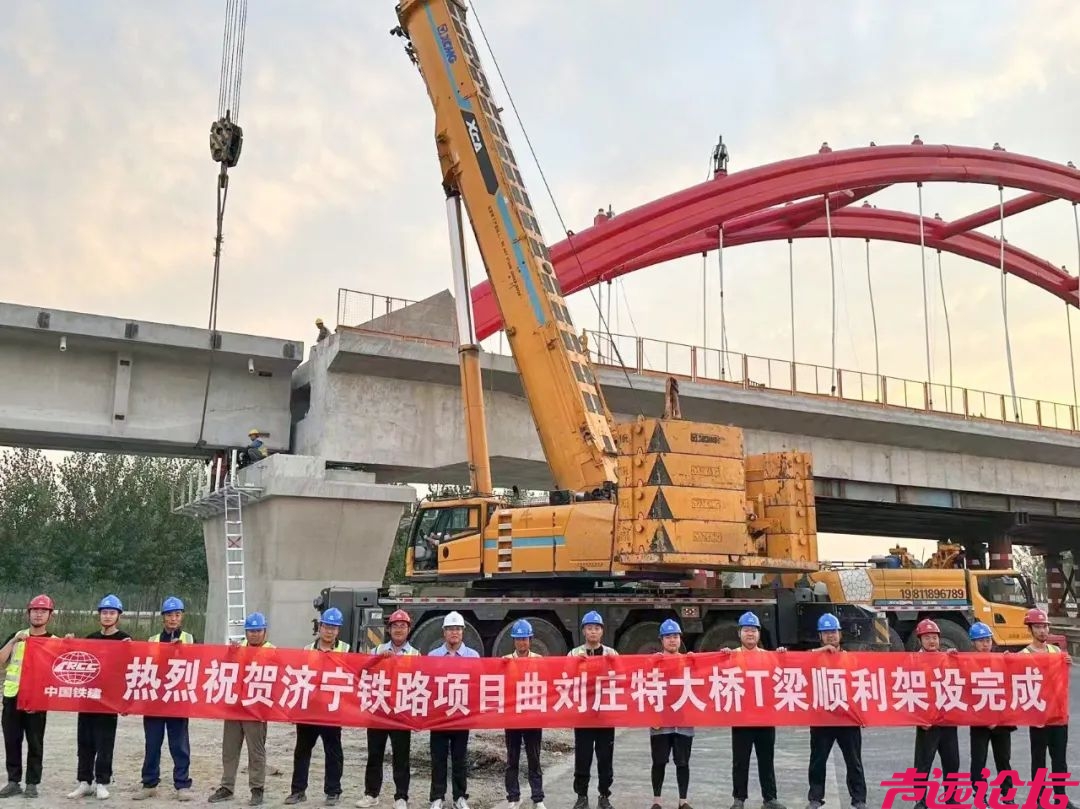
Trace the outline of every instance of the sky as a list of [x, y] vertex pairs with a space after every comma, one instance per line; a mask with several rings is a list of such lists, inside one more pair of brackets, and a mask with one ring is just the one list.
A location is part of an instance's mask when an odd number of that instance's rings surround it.
[[[548, 241], [588, 225], [599, 206], [621, 212], [706, 179], [712, 147], [721, 132], [731, 154], [730, 172], [831, 147], [910, 142], [992, 146], [1060, 162], [1079, 159], [1080, 4], [1066, 0], [874, 3], [840, 0], [749, 5], [726, 0], [661, 4], [639, 0], [479, 0], [470, 4], [483, 25], [555, 199], [549, 199], [507, 102], [504, 120]], [[193, 0], [183, 11], [130, 0], [87, 5], [46, 0], [13, 5], [0, 32], [0, 211], [0, 300], [196, 326], [207, 322], [212, 262], [216, 170], [207, 147], [210, 122], [216, 117], [225, 3]], [[433, 115], [422, 81], [389, 31], [396, 23], [393, 0], [307, 4], [259, 0], [249, 5], [239, 119], [246, 137], [239, 166], [232, 170], [220, 288], [219, 329], [312, 341], [316, 315], [335, 323], [339, 287], [419, 300], [451, 285], [443, 198], [432, 137]], [[721, 312], [716, 255], [707, 260], [704, 316], [700, 256], [643, 270], [614, 285], [611, 331], [688, 343], [717, 345]], [[729, 350], [786, 360], [791, 357], [787, 244], [778, 243], [725, 250], [724, 319]], [[956, 384], [996, 392], [1009, 391], [999, 277], [994, 269], [946, 255], [942, 266]], [[1006, 286], [1017, 395], [1069, 403], [1073, 398], [1064, 303], [1014, 277]], [[871, 248], [881, 373], [925, 380], [920, 252], [917, 247], [874, 243]], [[836, 241], [837, 366], [873, 371], [874, 350], [863, 241]], [[799, 361], [831, 364], [829, 245], [817, 239], [795, 245], [795, 328]], [[1007, 239], [1077, 273], [1077, 249], [1071, 205], [1059, 202], [1006, 220]], [[924, 211], [948, 218], [998, 203], [993, 186], [924, 186]], [[927, 252], [934, 378], [949, 376], [946, 327], [933, 252]], [[904, 185], [875, 195], [873, 204], [916, 211], [916, 188]], [[597, 327], [596, 304], [587, 292], [570, 297], [570, 308], [578, 327]], [[507, 100], [474, 21], [474, 34], [498, 100]]]

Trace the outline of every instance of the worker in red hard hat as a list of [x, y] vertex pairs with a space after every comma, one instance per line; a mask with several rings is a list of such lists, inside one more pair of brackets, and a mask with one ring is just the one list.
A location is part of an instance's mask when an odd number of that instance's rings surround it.
[[[382, 785], [386, 744], [389, 739], [392, 752], [392, 771], [395, 788], [394, 809], [407, 809], [410, 775], [411, 731], [367, 728], [367, 749], [368, 755], [365, 771], [365, 794], [355, 805], [362, 808], [373, 807], [377, 804]], [[378, 645], [373, 653], [384, 657], [397, 656], [419, 656], [420, 652], [407, 641], [411, 628], [411, 617], [405, 610], [397, 609], [387, 618], [387, 628], [390, 640]]]
[[[953, 726], [927, 726], [916, 727], [914, 758], [915, 771], [931, 776], [935, 757], [940, 759], [943, 781], [950, 775], [960, 772], [960, 759], [957, 728]], [[915, 630], [920, 646], [919, 652], [938, 653], [944, 651], [955, 653], [955, 649], [941, 650], [941, 629], [934, 620], [927, 618], [919, 622]], [[926, 809], [925, 797], [916, 803], [916, 809]]]
[[[1029, 728], [1029, 733], [1031, 756], [1031, 776], [1033, 780], [1038, 770], [1046, 767], [1046, 756], [1049, 751], [1052, 773], [1068, 773], [1067, 758], [1068, 724], [1066, 724]], [[1071, 664], [1072, 658], [1058, 646], [1048, 642], [1050, 631], [1049, 619], [1046, 612], [1040, 609], [1035, 608], [1028, 611], [1024, 619], [1033, 640], [1020, 652], [1031, 654], [1063, 654], [1067, 664]], [[1066, 796], [1065, 786], [1055, 785], [1054, 790], [1059, 795]], [[1065, 809], [1077, 809], [1076, 804], [1067, 798]]]
[[[37, 798], [42, 775], [43, 747], [47, 716], [46, 712], [27, 712], [16, 707], [27, 637], [54, 637], [47, 627], [54, 609], [54, 603], [48, 595], [41, 594], [31, 599], [27, 607], [28, 628], [17, 631], [6, 639], [0, 649], [0, 667], [5, 668], [2, 715], [2, 727], [5, 745], [8, 782], [0, 792], [0, 798], [7, 798], [23, 792], [27, 798]], [[25, 790], [21, 785], [23, 774], [22, 749], [24, 736], [27, 749]]]

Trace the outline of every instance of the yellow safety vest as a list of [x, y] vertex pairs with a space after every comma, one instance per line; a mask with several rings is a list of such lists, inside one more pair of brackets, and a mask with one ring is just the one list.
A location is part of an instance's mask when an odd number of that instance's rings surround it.
[[[193, 635], [185, 631], [181, 631], [180, 636], [180, 642], [189, 644], [194, 643]], [[148, 642], [160, 642], [160, 632], [148, 638]]]
[[17, 641], [14, 646], [5, 673], [3, 696], [6, 698], [18, 696], [22, 664], [25, 648], [25, 641]]
[[[268, 641], [263, 643], [260, 647], [254, 647], [257, 648], [275, 648], [271, 642]], [[250, 646], [246, 638], [243, 638], [239, 644], [241, 646]]]
[[[340, 641], [337, 641], [333, 650], [329, 650], [327, 651], [340, 652], [348, 652], [350, 647], [348, 643]], [[317, 641], [304, 647], [307, 650], [317, 650]]]
[[[1046, 653], [1059, 653], [1061, 652], [1060, 648], [1053, 644], [1048, 643], [1046, 644], [1047, 648]], [[1030, 649], [1030, 645], [1021, 650], [1023, 654], [1024, 653], [1035, 653]]]
[[[585, 643], [576, 647], [569, 652], [567, 656], [589, 656]], [[602, 652], [600, 656], [617, 656], [618, 654], [614, 648], [601, 644], [600, 649], [601, 647]]]

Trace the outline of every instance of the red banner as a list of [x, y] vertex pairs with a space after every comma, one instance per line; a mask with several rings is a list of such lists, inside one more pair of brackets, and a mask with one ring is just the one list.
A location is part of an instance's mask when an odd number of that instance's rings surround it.
[[89, 711], [215, 719], [242, 719], [420, 730], [542, 727], [779, 726], [1047, 725], [1068, 723], [1068, 672], [1062, 655], [906, 653], [723, 652], [674, 656], [499, 658], [382, 657], [301, 650], [32, 638], [27, 647], [18, 705], [25, 710]]

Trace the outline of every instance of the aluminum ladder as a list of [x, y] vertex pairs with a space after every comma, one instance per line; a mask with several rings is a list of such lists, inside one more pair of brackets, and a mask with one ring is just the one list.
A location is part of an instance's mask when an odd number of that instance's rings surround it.
[[227, 603], [225, 635], [226, 642], [239, 641], [246, 637], [244, 627], [246, 616], [246, 582], [244, 556], [244, 536], [242, 506], [242, 496], [235, 486], [231, 473], [224, 489], [225, 568], [226, 574], [226, 599]]

